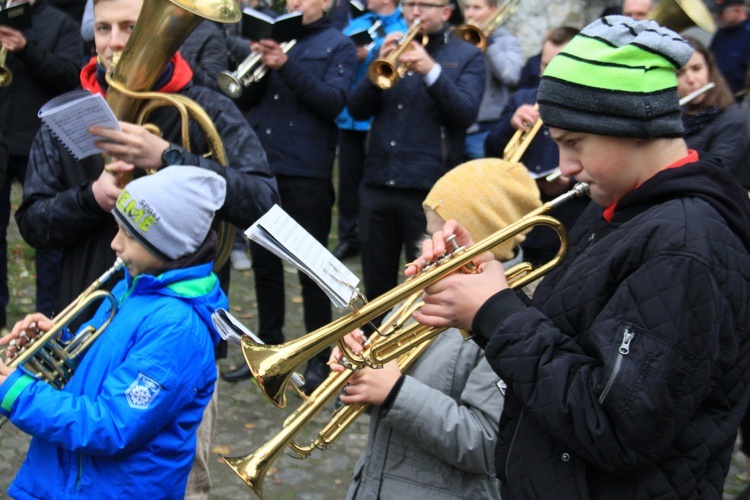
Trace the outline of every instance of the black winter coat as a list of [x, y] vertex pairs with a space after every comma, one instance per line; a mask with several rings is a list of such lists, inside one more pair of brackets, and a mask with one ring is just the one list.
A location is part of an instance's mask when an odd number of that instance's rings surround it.
[[79, 74], [83, 50], [79, 26], [64, 13], [48, 4], [46, 0], [38, 0], [32, 7], [32, 26], [21, 31], [27, 40], [27, 46], [19, 52], [8, 53], [6, 65], [13, 75], [13, 80], [10, 86], [0, 88], [0, 135], [8, 141], [11, 155], [28, 155], [34, 137], [41, 124], [37, 114], [40, 107], [55, 96], [79, 87]]
[[750, 138], [750, 134], [745, 116], [738, 106], [732, 106], [715, 115], [710, 119], [690, 127], [686, 127], [685, 141], [689, 148], [697, 150], [705, 158], [710, 156], [716, 158], [721, 167], [738, 176], [738, 171], [743, 161], [746, 147]]
[[374, 117], [366, 142], [366, 153], [363, 183], [373, 186], [416, 189], [428, 191], [441, 176], [463, 161], [465, 130], [476, 121], [485, 85], [485, 65], [483, 53], [472, 45], [455, 37], [446, 28], [431, 35], [426, 50], [441, 67], [441, 74], [429, 88], [425, 85], [423, 76], [409, 71], [391, 90], [382, 90], [372, 84], [368, 78], [362, 79], [352, 91], [346, 106], [353, 118], [362, 120]]
[[[35, 248], [64, 248], [59, 306], [67, 305], [87, 286], [113, 264], [115, 256], [109, 245], [118, 228], [111, 214], [101, 209], [94, 198], [91, 186], [103, 170], [102, 158], [98, 155], [76, 161], [52, 135], [47, 127], [43, 127], [35, 139], [30, 158], [22, 203], [15, 215], [21, 234], [26, 241]], [[268, 169], [265, 155], [256, 137], [232, 102], [224, 96], [200, 86], [188, 85], [179, 93], [194, 100], [203, 107], [213, 121], [222, 138], [230, 167], [224, 167], [208, 159], [192, 155], [189, 162], [214, 171], [225, 178], [227, 187], [225, 203], [215, 216], [241, 228], [246, 228], [279, 201], [276, 184]], [[166, 140], [180, 145], [179, 119], [175, 108], [160, 108], [149, 121], [160, 126]], [[191, 121], [190, 136], [193, 153], [208, 151], [205, 138], [195, 123]], [[178, 193], [165, 193], [175, 197]]]
[[528, 309], [509, 289], [497, 294], [481, 307], [473, 323], [473, 331], [488, 340], [486, 358], [508, 386], [496, 455], [497, 472], [504, 484], [503, 499], [642, 498], [721, 499], [737, 428], [750, 396], [750, 347], [747, 330], [750, 319], [750, 201], [731, 175], [703, 161], [661, 172], [621, 199], [610, 223], [602, 219], [602, 208], [592, 204], [579, 220], [572, 234], [574, 246], [567, 260], [541, 282]]
[[347, 95], [352, 85], [356, 68], [356, 49], [351, 40], [330, 26], [329, 21], [325, 18], [303, 27], [304, 33], [288, 53], [288, 61], [277, 71], [271, 71], [262, 82], [247, 89], [238, 101], [242, 110], [251, 110], [246, 118], [255, 131], [268, 155], [269, 164], [273, 174], [322, 179], [331, 179], [338, 135], [335, 119], [344, 107]]
[[220, 72], [227, 69], [228, 58], [224, 31], [211, 20], [204, 20], [190, 34], [179, 49], [180, 54], [185, 58], [193, 71], [193, 83], [216, 91], [220, 91], [217, 81], [217, 77]]

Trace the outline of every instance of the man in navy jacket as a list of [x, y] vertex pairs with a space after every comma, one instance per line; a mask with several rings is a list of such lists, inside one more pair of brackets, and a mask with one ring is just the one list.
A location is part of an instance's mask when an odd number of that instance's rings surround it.
[[[286, 54], [275, 40], [265, 39], [253, 44], [253, 51], [261, 53], [263, 62], [269, 69], [266, 79], [245, 91], [239, 104], [244, 109], [253, 108], [246, 118], [256, 132], [267, 154], [270, 168], [276, 177], [283, 209], [325, 246], [331, 226], [331, 211], [334, 199], [332, 175], [337, 137], [335, 119], [343, 108], [354, 78], [356, 66], [356, 48], [349, 39], [331, 26], [324, 12], [330, 0], [287, 0], [288, 12], [301, 11], [303, 16], [303, 29], [293, 48]], [[258, 305], [259, 328], [258, 335], [267, 343], [283, 343], [284, 301], [283, 270], [281, 260], [256, 244], [251, 244]], [[325, 293], [306, 275], [298, 273], [302, 288], [305, 328], [312, 331], [330, 322], [332, 318], [330, 302]], [[308, 364], [306, 392], [317, 386], [327, 372], [327, 351]], [[234, 381], [249, 376], [249, 370], [245, 366], [224, 375], [225, 380]]]
[[[347, 106], [352, 117], [359, 120], [374, 117], [369, 134], [362, 185], [360, 189], [360, 239], [366, 295], [371, 299], [396, 286], [401, 248], [405, 245], [407, 261], [417, 256], [417, 242], [427, 226], [421, 204], [433, 184], [446, 172], [462, 161], [466, 129], [476, 121], [485, 83], [485, 66], [483, 54], [476, 47], [452, 36], [448, 23], [452, 9], [446, 0], [407, 1], [403, 5], [405, 19], [410, 26], [418, 20], [429, 41], [422, 47], [420, 35], [399, 57], [399, 62], [411, 69], [391, 90], [382, 90], [365, 79], [352, 90]], [[380, 56], [384, 57], [394, 50], [399, 35], [394, 33], [386, 38]]]

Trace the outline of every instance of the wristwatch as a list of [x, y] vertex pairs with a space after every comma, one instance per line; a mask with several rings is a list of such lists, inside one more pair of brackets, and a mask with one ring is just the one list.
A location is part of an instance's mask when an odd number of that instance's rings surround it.
[[184, 156], [181, 150], [173, 146], [169, 146], [162, 152], [161, 157], [162, 166], [165, 167], [172, 165], [180, 165], [184, 164]]

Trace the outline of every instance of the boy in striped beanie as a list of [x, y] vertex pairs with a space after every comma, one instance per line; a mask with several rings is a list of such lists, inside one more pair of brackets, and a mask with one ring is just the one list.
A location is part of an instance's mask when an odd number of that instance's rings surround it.
[[[737, 428], [750, 398], [750, 344], [746, 330], [750, 320], [750, 199], [734, 179], [713, 160], [687, 148], [683, 141], [675, 71], [687, 62], [692, 51], [680, 36], [653, 22], [615, 16], [597, 20], [580, 32], [546, 68], [538, 93], [539, 112], [559, 148], [562, 174], [590, 184], [591, 203], [571, 231], [569, 257], [539, 284], [531, 301], [523, 300], [508, 288], [500, 262], [478, 257], [479, 274], [453, 274], [424, 290], [422, 310], [413, 317], [426, 325], [458, 327], [472, 331], [492, 367], [508, 386], [494, 459], [504, 498], [721, 498]], [[411, 275], [446, 250], [446, 238], [455, 235], [457, 245], [472, 245], [468, 231], [451, 220], [423, 246], [423, 255], [409, 269]]]

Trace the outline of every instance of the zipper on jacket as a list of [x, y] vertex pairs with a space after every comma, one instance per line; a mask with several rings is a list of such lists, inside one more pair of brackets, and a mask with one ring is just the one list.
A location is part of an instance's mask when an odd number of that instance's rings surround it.
[[612, 372], [604, 389], [599, 398], [599, 403], [602, 405], [606, 398], [618, 376], [621, 369], [621, 365], [624, 357], [628, 355], [630, 351], [630, 345], [634, 336], [630, 326], [626, 326], [623, 332], [623, 337], [620, 345], [618, 349], [618, 354]]
[[508, 469], [510, 462], [511, 453], [514, 447], [515, 442], [521, 425], [525, 410], [521, 409], [517, 423], [506, 455], [505, 474], [506, 482], [509, 477], [509, 471]]
[[83, 466], [82, 455], [80, 454], [77, 455], [78, 466], [78, 470], [76, 479], [75, 483], [75, 487], [74, 492], [78, 492], [79, 489], [82, 476], [82, 468]]
[[445, 162], [447, 161], [447, 153], [446, 134], [445, 127], [441, 125], [440, 129], [441, 143], [442, 161]]

